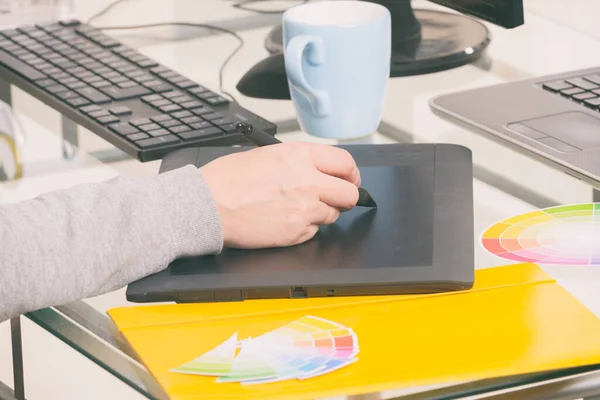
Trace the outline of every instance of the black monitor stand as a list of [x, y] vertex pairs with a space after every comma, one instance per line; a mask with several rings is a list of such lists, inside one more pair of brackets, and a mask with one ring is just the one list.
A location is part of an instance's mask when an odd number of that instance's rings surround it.
[[[489, 33], [486, 27], [477, 21], [463, 15], [432, 10], [414, 9], [410, 0], [363, 0], [383, 5], [389, 9], [392, 17], [392, 48], [391, 77], [409, 76], [441, 71], [453, 68], [473, 62], [481, 57], [490, 40]], [[277, 26], [269, 34], [266, 41], [266, 49], [273, 54], [283, 52], [281, 25]]]
[[[411, 0], [363, 0], [383, 5], [389, 9], [392, 17], [392, 53], [390, 77], [397, 77], [419, 75], [447, 70], [477, 61], [483, 56], [490, 41], [489, 31], [484, 25], [473, 19], [460, 14], [433, 10], [413, 9]], [[251, 97], [278, 99], [290, 99], [289, 91], [284, 69], [282, 35], [282, 28], [280, 24], [270, 32], [266, 39], [265, 45], [271, 56], [255, 66], [244, 76], [237, 86], [240, 92]]]

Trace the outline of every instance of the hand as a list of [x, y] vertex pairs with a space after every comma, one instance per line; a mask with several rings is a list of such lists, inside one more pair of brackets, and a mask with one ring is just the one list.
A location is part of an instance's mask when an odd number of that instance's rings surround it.
[[299, 244], [312, 238], [317, 232], [320, 225], [331, 224], [338, 219], [340, 212], [353, 208], [358, 200], [358, 188], [360, 184], [360, 174], [353, 158], [347, 151], [331, 146], [308, 143], [283, 143], [258, 148], [222, 157], [202, 167], [200, 171], [216, 202], [223, 232], [225, 247], [248, 248], [283, 247]]

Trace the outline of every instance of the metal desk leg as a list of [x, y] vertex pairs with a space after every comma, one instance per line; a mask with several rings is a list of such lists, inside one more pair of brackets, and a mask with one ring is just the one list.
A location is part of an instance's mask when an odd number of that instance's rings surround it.
[[12, 105], [12, 103], [11, 88], [9, 83], [3, 79], [0, 78], [0, 100], [4, 102], [9, 105]]
[[61, 122], [62, 150], [62, 155], [65, 160], [70, 160], [75, 157], [76, 149], [78, 145], [78, 125], [68, 118], [62, 114], [61, 118]]
[[20, 317], [16, 317], [10, 320], [11, 328], [12, 359], [13, 361], [14, 387], [14, 396], [19, 400], [25, 400], [24, 389], [24, 376], [23, 359]]

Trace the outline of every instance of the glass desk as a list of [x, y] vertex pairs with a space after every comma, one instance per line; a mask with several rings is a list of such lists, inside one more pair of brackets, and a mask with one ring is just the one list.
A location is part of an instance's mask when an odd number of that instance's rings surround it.
[[[441, 120], [430, 112], [428, 100], [437, 94], [597, 65], [600, 52], [600, 30], [589, 17], [600, 10], [593, 0], [573, 0], [567, 16], [562, 13], [559, 0], [526, 0], [526, 25], [511, 32], [491, 26], [492, 39], [487, 58], [476, 64], [438, 73], [390, 80], [385, 110], [379, 131], [362, 142], [376, 143], [445, 142], [465, 145], [473, 151], [474, 173], [475, 233], [479, 233], [492, 223], [506, 217], [544, 207], [567, 203], [588, 202], [593, 199], [593, 188], [534, 159], [510, 150], [499, 143]], [[73, 124], [35, 99], [13, 87], [11, 99], [22, 137], [23, 178], [10, 182], [0, 182], [0, 202], [5, 203], [31, 198], [41, 193], [85, 182], [106, 180], [122, 173], [148, 177], [157, 173], [159, 162], [141, 163], [131, 159], [91, 133]], [[27, 378], [30, 366], [22, 363], [22, 353], [29, 351], [21, 336], [21, 324], [32, 322], [108, 372], [111, 380], [120, 380], [144, 397], [158, 399], [166, 398], [155, 381], [116, 332], [106, 314], [108, 308], [130, 305], [121, 291], [65, 305], [36, 311], [10, 322], [14, 372], [0, 376], [14, 376], [14, 382], [5, 379], [11, 386], [0, 383], [0, 398], [23, 398], [23, 370]], [[223, 71], [223, 86], [245, 107], [278, 124], [281, 141], [306, 140], [335, 143], [308, 136], [300, 131], [290, 102], [247, 98], [237, 92], [234, 87], [245, 72], [268, 54], [264, 47], [266, 35], [280, 19], [279, 14], [260, 14], [233, 8], [230, 2], [216, 0], [157, 2], [139, 12], [143, 0], [126, 0], [95, 21], [96, 26], [117, 26], [166, 21], [191, 21], [216, 25], [237, 31], [246, 43]], [[600, 365], [583, 368], [472, 382], [459, 382], [441, 387], [412, 388], [352, 397], [368, 399], [460, 398], [470, 396], [525, 398], [588, 398], [600, 394]], [[156, 60], [209, 87], [219, 90], [219, 69], [236, 45], [234, 38], [205, 29], [167, 27], [130, 31], [110, 31], [116, 37]], [[600, 296], [595, 283], [600, 281], [600, 271], [589, 267], [543, 267], [596, 315], [600, 316]], [[486, 268], [504, 263], [486, 252], [476, 243], [476, 268]], [[79, 18], [85, 20], [110, 2], [78, 2]], [[434, 7], [422, 2], [421, 7]]]

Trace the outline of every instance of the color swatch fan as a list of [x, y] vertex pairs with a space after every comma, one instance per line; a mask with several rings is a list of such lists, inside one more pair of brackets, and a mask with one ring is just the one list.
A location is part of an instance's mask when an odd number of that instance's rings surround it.
[[237, 341], [237, 333], [213, 349], [193, 360], [171, 370], [180, 373], [213, 376], [219, 376], [216, 382], [239, 382], [246, 385], [273, 382], [292, 379], [307, 379], [334, 371], [357, 361], [358, 347], [358, 340], [352, 329], [328, 320], [312, 316], [306, 316], [255, 338], [249, 338], [240, 342]]
[[600, 265], [600, 203], [559, 206], [543, 209], [509, 218], [490, 226], [482, 235], [482, 245], [489, 252], [503, 258], [516, 261], [561, 265]]

